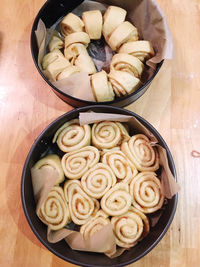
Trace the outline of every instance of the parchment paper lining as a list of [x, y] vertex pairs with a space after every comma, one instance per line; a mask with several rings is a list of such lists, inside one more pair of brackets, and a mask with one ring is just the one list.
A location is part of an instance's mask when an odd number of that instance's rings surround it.
[[[118, 114], [101, 113], [89, 112], [79, 113], [79, 120], [81, 125], [95, 123], [95, 122], [108, 120], [113, 121], [127, 122], [132, 131], [135, 131], [135, 133], [142, 133], [148, 136], [151, 141], [152, 146], [156, 146], [158, 150], [160, 159], [160, 164], [162, 167], [161, 177], [161, 181], [163, 188], [163, 192], [168, 199], [172, 198], [180, 189], [179, 185], [177, 184], [169, 168], [166, 150], [161, 146], [157, 144], [157, 138], [143, 125], [134, 117]], [[70, 247], [75, 250], [79, 250], [97, 252], [104, 253], [111, 258], [116, 257], [122, 254], [125, 249], [120, 248], [120, 249], [116, 247], [115, 239], [111, 223], [102, 228], [99, 232], [95, 233], [92, 237], [85, 240], [82, 235], [78, 232], [64, 228], [57, 231], [52, 231], [48, 226], [47, 235], [48, 242], [55, 243], [63, 239], [67, 242]], [[58, 173], [51, 168], [47, 168], [43, 169], [35, 170], [32, 167], [31, 171], [33, 188], [35, 199], [37, 204], [36, 211], [37, 215], [42, 204], [45, 199], [58, 178]], [[155, 217], [155, 223], [157, 220]]]
[[[162, 11], [158, 5], [154, 0], [125, 0], [127, 1], [117, 0], [110, 1], [106, 0], [101, 0], [97, 1], [85, 1], [72, 11], [74, 14], [81, 16], [82, 12], [89, 10], [99, 9], [104, 13], [108, 5], [117, 5], [127, 10], [127, 19], [133, 23], [138, 28], [139, 34], [141, 39], [148, 40], [152, 42], [156, 55], [145, 63], [150, 67], [150, 68], [145, 71], [142, 79], [142, 83], [146, 83], [152, 76], [157, 63], [161, 62], [164, 59], [172, 59], [173, 55], [173, 44], [171, 35], [167, 23], [166, 19]], [[56, 87], [65, 93], [73, 96], [77, 98], [89, 101], [95, 101], [92, 92], [89, 81], [89, 75], [84, 75], [78, 74], [72, 78], [70, 77], [61, 82], [49, 81]], [[38, 27], [35, 33], [39, 49], [38, 58], [38, 64], [42, 72], [45, 74], [41, 67], [41, 61], [44, 55], [47, 51], [47, 45], [50, 38], [55, 31], [55, 29], [59, 29], [60, 18], [51, 28], [46, 30], [46, 28], [42, 20], [39, 20]], [[102, 69], [108, 71], [110, 63], [113, 53], [109, 47], [104, 43], [104, 53], [96, 53], [98, 59], [89, 52], [95, 64], [98, 72]]]

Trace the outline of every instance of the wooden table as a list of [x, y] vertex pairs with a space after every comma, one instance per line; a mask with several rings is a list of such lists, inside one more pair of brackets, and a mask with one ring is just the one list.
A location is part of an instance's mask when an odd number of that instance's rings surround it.
[[[60, 115], [73, 108], [57, 98], [40, 76], [35, 67], [31, 57], [29, 41], [33, 19], [45, 0], [10, 0], [0, 2], [0, 119], [1, 123], [0, 134], [1, 145], [0, 156], [1, 173], [0, 186], [0, 266], [5, 267], [17, 266], [44, 267], [74, 266], [63, 261], [48, 251], [37, 239], [31, 230], [24, 216], [20, 196], [20, 188], [22, 168], [29, 149], [37, 136], [49, 123]], [[159, 244], [147, 256], [131, 266], [137, 267], [150, 266], [182, 267], [187, 266], [199, 266], [200, 256], [199, 250], [200, 244], [200, 158], [191, 157], [191, 151], [196, 150], [200, 151], [200, 42], [200, 26], [199, 22], [200, 10], [200, 0], [171, 0], [165, 1], [157, 0], [166, 15], [173, 36], [175, 47], [175, 53], [173, 62], [166, 62], [146, 94], [127, 108], [141, 115], [156, 127], [166, 141], [170, 148], [175, 161], [178, 175], [178, 180], [181, 187], [177, 211], [173, 222], [168, 232]]]

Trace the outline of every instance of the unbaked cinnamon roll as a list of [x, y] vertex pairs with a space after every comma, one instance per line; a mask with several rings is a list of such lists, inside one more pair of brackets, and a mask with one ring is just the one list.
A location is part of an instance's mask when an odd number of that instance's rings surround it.
[[103, 17], [103, 34], [105, 39], [107, 40], [110, 35], [117, 27], [118, 26], [123, 22], [124, 22], [126, 15], [127, 11], [119, 7], [115, 6], [109, 6], [106, 11]]
[[107, 164], [112, 170], [117, 178], [118, 179], [123, 182], [129, 183], [130, 181], [138, 172], [134, 165], [130, 162], [123, 152], [119, 151], [109, 151], [104, 154], [101, 159], [102, 163]]
[[121, 146], [121, 149], [123, 152], [136, 167], [139, 171], [156, 171], [159, 167], [159, 158], [158, 153], [156, 147], [152, 146], [148, 137], [142, 134], [138, 134], [131, 137], [128, 142], [123, 142]]
[[42, 62], [42, 67], [44, 71], [45, 76], [50, 80], [52, 81], [56, 81], [58, 75], [66, 68], [70, 66], [70, 63], [58, 49], [55, 49], [51, 52], [50, 52], [43, 57]]
[[60, 58], [58, 59], [47, 66], [46, 70], [44, 72], [46, 77], [51, 81], [56, 81], [60, 73], [68, 67], [70, 66], [70, 64], [68, 60], [64, 58]]
[[65, 48], [64, 52], [65, 56], [70, 62], [72, 64], [78, 67], [81, 71], [86, 72], [89, 74], [93, 74], [96, 73], [96, 68], [91, 58], [88, 53], [86, 48], [85, 45], [84, 45], [80, 43], [75, 43], [73, 44], [72, 44], [66, 48]]
[[100, 149], [107, 149], [112, 148], [118, 145], [124, 140], [126, 140], [129, 136], [127, 131], [123, 125], [124, 124], [122, 124], [118, 122], [105, 121], [101, 122], [93, 124], [92, 129], [92, 141], [93, 145]]
[[133, 199], [133, 206], [137, 208], [139, 210], [145, 213], [152, 213], [156, 211], [162, 207], [164, 200], [164, 196], [162, 193], [161, 183], [159, 179], [156, 177], [156, 173], [152, 172], [141, 172], [133, 178], [130, 184], [130, 194], [132, 195]]
[[54, 49], [54, 50], [48, 53], [43, 57], [42, 62], [42, 66], [43, 70], [46, 70], [47, 66], [53, 62], [60, 58], [64, 58], [64, 56], [60, 50], [58, 49]]
[[57, 230], [61, 229], [70, 222], [70, 216], [68, 207], [64, 197], [63, 189], [59, 186], [54, 186], [47, 196], [47, 198], [42, 205], [39, 211], [39, 217], [42, 221], [44, 223], [52, 230]]
[[149, 230], [149, 224], [148, 219], [143, 213], [132, 207], [130, 207], [128, 211], [124, 214], [120, 216], [112, 217], [111, 222], [113, 224], [113, 228], [116, 239], [116, 244], [121, 247], [125, 248], [129, 248], [135, 245], [142, 238], [148, 234]]
[[37, 161], [33, 167], [33, 169], [47, 169], [51, 170], [52, 169], [56, 170], [58, 177], [55, 183], [55, 185], [63, 182], [65, 178], [64, 177], [64, 173], [61, 164], [61, 160], [58, 155], [54, 154], [51, 154], [44, 157], [38, 161]]
[[152, 46], [151, 42], [147, 41], [139, 40], [141, 41], [136, 41], [124, 43], [120, 48], [118, 52], [119, 53], [126, 53], [136, 57], [141, 61], [144, 62], [155, 55], [154, 50]]
[[78, 179], [82, 177], [82, 176], [88, 169], [93, 167], [99, 160], [100, 154], [97, 148], [96, 148], [92, 146], [87, 146], [78, 150], [71, 152], [65, 154], [62, 158], [62, 167], [64, 171], [66, 177], [70, 179]]
[[50, 41], [48, 46], [49, 48], [49, 50], [50, 52], [54, 50], [55, 49], [60, 49], [64, 47], [64, 43], [59, 37], [54, 35], [54, 37], [53, 35]]
[[92, 91], [96, 101], [99, 102], [111, 101], [113, 100], [115, 95], [114, 94], [111, 84], [108, 81], [107, 73], [104, 71], [100, 71], [102, 72], [98, 72], [92, 75], [91, 76], [91, 85]]
[[84, 44], [80, 43], [74, 43], [70, 45], [66, 48], [65, 47], [64, 53], [65, 57], [69, 60], [70, 63], [74, 65], [75, 63], [75, 61], [79, 55], [83, 52], [85, 52], [85, 48], [86, 49]]
[[115, 93], [118, 97], [123, 96], [125, 96], [132, 93], [138, 89], [141, 85], [141, 84], [140, 80], [128, 72], [123, 71], [111, 70], [109, 74], [108, 75], [109, 80]]
[[65, 182], [64, 188], [64, 192], [65, 198], [68, 204], [71, 218], [74, 223], [78, 225], [82, 225], [89, 221], [94, 211], [94, 201], [82, 190], [80, 181], [78, 180], [73, 180]]
[[[128, 132], [128, 128], [127, 124], [123, 124], [119, 122], [116, 122], [116, 123], [120, 130], [122, 139], [121, 142], [128, 141], [130, 138], [130, 136]], [[119, 143], [118, 145], [120, 145]]]
[[132, 199], [132, 198], [128, 191], [129, 189], [128, 184], [124, 183], [118, 183], [113, 187], [102, 197], [101, 202], [101, 207], [105, 213], [111, 216], [116, 216], [124, 214], [126, 212], [127, 212], [131, 205]]
[[91, 139], [91, 129], [89, 125], [86, 125], [80, 126], [79, 121], [78, 119], [74, 119], [70, 121], [69, 121], [64, 124], [57, 130], [55, 134], [52, 142], [54, 143], [56, 142], [59, 148], [64, 152], [69, 152], [77, 150], [85, 146], [86, 146], [90, 145]]
[[117, 26], [117, 28], [112, 32], [110, 36], [107, 40], [108, 45], [112, 48], [113, 51], [115, 51], [124, 43], [129, 41], [130, 40], [138, 40], [138, 32], [136, 27], [134, 27], [134, 25], [127, 21], [124, 21], [124, 22]]
[[123, 71], [127, 72], [131, 74], [137, 78], [140, 79], [144, 68], [144, 66], [143, 64], [138, 58], [128, 54], [122, 53], [118, 54], [115, 54], [112, 59], [110, 65], [110, 69], [113, 70], [119, 71]]
[[90, 196], [94, 198], [99, 199], [116, 183], [116, 178], [110, 167], [102, 163], [97, 163], [94, 167], [90, 168], [82, 177], [81, 180], [81, 184], [83, 188], [84, 191]]
[[102, 15], [100, 11], [98, 10], [90, 10], [82, 13], [82, 19], [84, 23], [85, 29], [85, 30], [88, 34], [91, 40], [92, 39], [97, 40], [101, 38], [102, 26]]
[[84, 29], [84, 24], [82, 20], [76, 15], [72, 13], [68, 13], [63, 19], [60, 24], [60, 26], [61, 32], [63, 36], [66, 36], [72, 33], [77, 32], [82, 32]]
[[96, 215], [96, 216], [90, 219], [86, 224], [82, 225], [80, 229], [80, 233], [83, 235], [84, 239], [87, 239], [104, 227], [106, 225], [110, 223], [110, 221], [107, 214], [104, 213], [103, 210], [99, 210]]
[[75, 60], [74, 63], [75, 66], [79, 67], [81, 71], [86, 72], [90, 75], [96, 73], [96, 68], [93, 62], [86, 49], [85, 47], [85, 49], [82, 53], [81, 52]]
[[87, 33], [83, 32], [74, 32], [76, 33], [72, 33], [65, 37], [65, 48], [66, 48], [72, 44], [76, 43], [80, 43], [87, 47], [90, 41], [89, 35]]

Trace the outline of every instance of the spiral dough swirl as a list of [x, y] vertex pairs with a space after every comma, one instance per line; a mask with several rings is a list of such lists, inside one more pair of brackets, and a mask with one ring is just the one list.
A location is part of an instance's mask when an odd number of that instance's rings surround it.
[[90, 196], [97, 199], [101, 198], [116, 182], [116, 178], [110, 167], [102, 163], [97, 163], [94, 167], [90, 169], [82, 176], [81, 181], [82, 186], [84, 191]]
[[111, 222], [113, 225], [114, 232], [116, 239], [116, 244], [121, 247], [128, 248], [132, 247], [133, 246], [142, 238], [148, 234], [149, 230], [149, 223], [148, 219], [144, 214], [133, 207], [129, 207], [131, 208], [124, 214], [120, 216], [112, 217]]
[[103, 163], [109, 165], [112, 170], [117, 178], [121, 181], [129, 183], [129, 182], [138, 172], [134, 165], [130, 162], [123, 152], [119, 151], [111, 151], [107, 152], [103, 155], [102, 160]]
[[50, 229], [54, 230], [58, 230], [62, 228], [67, 224], [68, 224], [70, 220], [70, 216], [67, 204], [65, 200], [63, 190], [62, 188], [58, 186], [54, 186], [47, 196], [47, 198], [42, 205], [39, 211], [39, 216], [42, 221], [47, 225], [48, 225]]
[[99, 160], [100, 154], [97, 148], [96, 148], [92, 146], [87, 146], [79, 150], [68, 153], [65, 154], [62, 159], [62, 165], [65, 175], [70, 179], [79, 179], [87, 170], [95, 165]]
[[131, 137], [128, 142], [124, 142], [121, 146], [122, 151], [136, 167], [139, 171], [156, 171], [159, 167], [159, 160], [158, 153], [155, 147], [152, 147], [149, 140], [145, 135], [141, 134], [138, 134]]
[[77, 150], [85, 146], [86, 146], [90, 145], [91, 137], [91, 129], [89, 125], [86, 125], [80, 126], [79, 121], [78, 119], [74, 119], [65, 123], [63, 126], [59, 128], [55, 134], [53, 139], [53, 143], [57, 142], [58, 147], [64, 152], [69, 152]]
[[101, 210], [99, 210], [96, 215], [95, 217], [90, 220], [85, 224], [81, 226], [80, 231], [81, 234], [83, 234], [83, 237], [86, 239], [90, 237], [101, 229], [111, 221], [108, 219], [108, 215], [107, 215]]
[[131, 196], [128, 192], [128, 184], [124, 183], [118, 183], [112, 188], [102, 197], [101, 202], [101, 206], [104, 212], [109, 215], [112, 216], [116, 216], [124, 214], [126, 212], [127, 212], [131, 205]]
[[133, 206], [135, 207], [139, 210], [145, 213], [152, 213], [156, 211], [162, 207], [164, 200], [164, 196], [161, 191], [161, 184], [160, 180], [156, 177], [156, 173], [152, 172], [142, 172], [133, 178], [133, 179], [130, 184], [130, 194], [132, 195], [133, 199]]
[[95, 207], [94, 201], [82, 190], [81, 186], [80, 181], [76, 180], [70, 180], [72, 181], [67, 181], [64, 186], [64, 194], [69, 206], [70, 215], [73, 222], [78, 225], [82, 225], [86, 223], [91, 217], [93, 214]]
[[92, 141], [93, 145], [100, 149], [105, 149], [112, 148], [116, 146], [121, 143], [125, 138], [125, 140], [129, 139], [129, 137], [128, 132], [127, 132], [125, 127], [120, 123], [118, 122], [104, 121], [104, 122], [95, 123], [92, 128]]

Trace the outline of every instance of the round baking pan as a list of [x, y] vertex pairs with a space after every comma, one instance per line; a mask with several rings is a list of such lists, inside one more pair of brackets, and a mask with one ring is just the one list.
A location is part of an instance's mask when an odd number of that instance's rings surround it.
[[162, 65], [164, 60], [161, 61], [157, 66], [151, 78], [141, 87], [137, 90], [131, 94], [123, 97], [117, 98], [115, 100], [106, 102], [98, 102], [88, 101], [81, 99], [76, 98], [63, 92], [57, 88], [50, 82], [48, 80], [44, 75], [40, 69], [38, 65], [38, 49], [37, 42], [35, 34], [35, 30], [37, 29], [38, 22], [41, 18], [45, 24], [48, 29], [57, 21], [68, 13], [70, 12], [83, 2], [79, 0], [68, 1], [62, 0], [48, 0], [42, 7], [36, 17], [33, 24], [31, 34], [31, 49], [33, 60], [38, 71], [42, 77], [49, 85], [57, 96], [70, 105], [75, 107], [79, 107], [91, 105], [100, 105], [104, 104], [113, 106], [122, 107], [126, 106], [130, 104], [135, 101], [144, 94], [149, 87]]
[[34, 233], [46, 248], [56, 255], [64, 260], [80, 266], [111, 266], [115, 267], [120, 266], [126, 266], [140, 259], [153, 249], [160, 241], [167, 231], [173, 219], [176, 209], [178, 197], [177, 194], [170, 199], [168, 199], [163, 212], [157, 223], [154, 227], [151, 227], [149, 234], [134, 247], [124, 252], [121, 256], [111, 259], [100, 253], [92, 253], [72, 250], [64, 240], [54, 244], [47, 241], [47, 226], [42, 223], [36, 214], [36, 205], [34, 199], [31, 177], [31, 173], [30, 171], [33, 165], [43, 156], [47, 153], [52, 145], [52, 139], [56, 131], [66, 122], [75, 118], [78, 118], [80, 112], [84, 112], [89, 111], [120, 114], [129, 115], [136, 118], [155, 135], [160, 145], [166, 149], [170, 169], [176, 181], [176, 171], [172, 157], [168, 147], [162, 137], [154, 127], [140, 116], [130, 111], [121, 108], [103, 105], [99, 106], [94, 106], [82, 107], [69, 112], [63, 115], [51, 123], [39, 136], [35, 141], [27, 157], [22, 174], [21, 191], [21, 195], [24, 211], [29, 224]]

